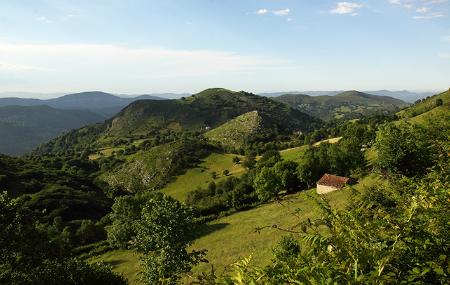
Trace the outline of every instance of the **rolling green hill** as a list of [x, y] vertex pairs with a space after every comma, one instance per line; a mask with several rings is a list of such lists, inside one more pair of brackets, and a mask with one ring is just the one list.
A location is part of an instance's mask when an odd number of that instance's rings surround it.
[[407, 105], [409, 105], [401, 100], [386, 96], [378, 96], [356, 91], [348, 91], [332, 96], [312, 96], [300, 94], [288, 94], [273, 98], [276, 100], [288, 104], [288, 105], [308, 114], [312, 116], [326, 120], [337, 119], [350, 119], [359, 118], [363, 116], [381, 112], [382, 113], [391, 113], [399, 110]]
[[398, 117], [415, 123], [425, 123], [429, 121], [435, 120], [439, 120], [441, 122], [450, 122], [450, 88], [448, 91], [435, 95], [419, 101], [414, 104], [408, 108], [401, 111], [396, 114]]
[[4, 107], [0, 107], [0, 153], [12, 155], [19, 155], [30, 151], [39, 145], [61, 134], [66, 131], [104, 120], [105, 118], [92, 112], [85, 110], [63, 110], [57, 109], [47, 106], [8, 106]]
[[108, 135], [120, 136], [127, 135], [147, 135], [149, 130], [154, 129], [160, 130], [167, 129], [174, 131], [195, 130], [214, 128], [238, 116], [248, 112], [255, 111], [271, 120], [279, 128], [283, 130], [298, 130], [305, 131], [311, 129], [316, 120], [305, 114], [270, 99], [245, 92], [235, 92], [224, 89], [216, 88], [206, 90], [187, 98], [176, 100], [171, 100], [153, 101], [149, 100], [137, 101], [131, 104], [108, 122]]
[[134, 102], [124, 109], [114, 117], [102, 124], [92, 125], [69, 133], [53, 140], [37, 149], [35, 154], [58, 153], [78, 153], [87, 152], [93, 154], [106, 148], [130, 146], [130, 142], [146, 139], [153, 141], [153, 145], [158, 145], [162, 142], [172, 141], [182, 138], [187, 133], [203, 133], [209, 129], [213, 129], [245, 113], [257, 111], [258, 116], [253, 119], [263, 118], [265, 122], [269, 122], [272, 129], [280, 132], [303, 131], [309, 131], [322, 124], [319, 120], [292, 108], [282, 103], [263, 97], [244, 92], [235, 92], [224, 89], [209, 89], [189, 97], [176, 100], [143, 100]]

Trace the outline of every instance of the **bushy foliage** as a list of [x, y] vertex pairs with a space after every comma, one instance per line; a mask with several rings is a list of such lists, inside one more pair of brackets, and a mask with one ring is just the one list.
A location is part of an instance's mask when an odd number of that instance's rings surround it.
[[248, 259], [236, 264], [231, 273], [215, 282], [229, 284], [244, 284], [239, 282], [245, 280], [245, 284], [427, 284], [447, 284], [450, 272], [450, 243], [448, 239], [450, 216], [448, 204], [450, 186], [448, 173], [441, 169], [435, 170], [419, 181], [401, 177], [392, 177], [389, 186], [379, 185], [365, 191], [360, 198], [352, 201], [345, 211], [335, 211], [323, 200], [319, 200], [323, 213], [319, 220], [306, 221], [299, 225], [297, 239], [302, 241], [308, 249], [299, 252], [296, 240], [282, 240], [275, 251], [273, 264], [265, 268], [256, 268], [248, 264]]
[[415, 175], [424, 173], [427, 168], [432, 165], [434, 159], [431, 138], [427, 133], [427, 130], [418, 126], [403, 123], [398, 125], [392, 124], [388, 124], [381, 127], [377, 134], [375, 146], [378, 152], [377, 164], [380, 168], [388, 171], [401, 173], [407, 175]]
[[13, 285], [28, 284], [36, 285], [69, 284], [79, 285], [92, 284], [111, 284], [118, 285], [127, 283], [123, 278], [112, 273], [110, 268], [100, 265], [96, 265], [92, 266], [78, 260], [69, 258], [69, 252], [66, 251], [59, 240], [51, 240], [35, 215], [29, 209], [25, 207], [17, 200], [11, 200], [5, 192], [0, 195], [0, 283]]
[[357, 139], [344, 139], [336, 144], [321, 143], [319, 147], [312, 147], [306, 151], [298, 167], [298, 177], [301, 183], [306, 187], [310, 187], [315, 184], [320, 177], [325, 173], [330, 173], [343, 176], [348, 176], [353, 172], [359, 170], [364, 169], [366, 165], [364, 154], [361, 150], [361, 146]]
[[196, 226], [193, 220], [192, 210], [174, 199], [159, 193], [151, 193], [149, 194], [141, 194], [134, 197], [116, 198], [112, 216], [113, 224], [108, 229], [108, 236], [114, 245], [126, 246], [140, 253], [143, 264], [142, 280], [146, 284], [176, 284], [182, 273], [188, 272], [193, 266], [204, 260], [204, 251], [188, 251], [187, 247], [192, 243], [193, 235]]
[[247, 206], [247, 207], [258, 201], [253, 188], [247, 181], [247, 176], [239, 178], [233, 177], [229, 177], [225, 180], [221, 181], [217, 183], [211, 182], [206, 189], [198, 189], [188, 193], [186, 200], [186, 204], [194, 208], [196, 216], [205, 216], [218, 215], [222, 212], [232, 209], [239, 210]]

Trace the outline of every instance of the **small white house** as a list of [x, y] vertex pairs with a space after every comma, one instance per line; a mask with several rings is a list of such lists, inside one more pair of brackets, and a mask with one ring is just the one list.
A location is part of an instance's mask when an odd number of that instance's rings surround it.
[[328, 174], [324, 174], [321, 179], [317, 182], [317, 193], [320, 194], [324, 194], [339, 190], [343, 188], [349, 181], [350, 179], [346, 177], [344, 177]]

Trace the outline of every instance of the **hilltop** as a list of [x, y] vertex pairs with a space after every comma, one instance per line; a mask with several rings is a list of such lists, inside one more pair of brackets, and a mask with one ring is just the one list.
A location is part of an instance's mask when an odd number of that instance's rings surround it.
[[312, 116], [326, 120], [339, 119], [352, 119], [359, 118], [363, 116], [378, 113], [382, 113], [386, 114], [395, 112], [408, 105], [408, 104], [401, 100], [387, 96], [379, 96], [356, 91], [347, 91], [332, 96], [328, 95], [318, 96], [311, 96], [303, 94], [286, 94], [274, 98], [274, 100], [288, 104], [288, 105]]
[[220, 88], [208, 89], [192, 96], [175, 100], [154, 101], [146, 100], [137, 101], [131, 104], [108, 122], [108, 133], [114, 135], [123, 135], [144, 134], [149, 128], [168, 129], [175, 131], [208, 129], [216, 127], [242, 114], [253, 111], [258, 111], [260, 114], [269, 118], [281, 129], [286, 130], [298, 130], [305, 131], [311, 129], [311, 124], [318, 122], [307, 115], [270, 99], [242, 91], [236, 92]]
[[162, 137], [173, 140], [187, 133], [198, 132], [203, 133], [209, 129], [213, 129], [243, 114], [257, 110], [259, 115], [270, 121], [272, 126], [281, 132], [290, 132], [295, 131], [306, 132], [321, 124], [319, 120], [281, 103], [268, 98], [241, 91], [237, 92], [219, 88], [206, 90], [188, 97], [175, 100], [140, 100], [132, 103], [112, 118], [99, 125], [77, 130], [50, 142], [38, 150], [48, 152], [72, 149], [98, 148], [124, 145], [122, 140], [127, 139], [134, 141], [142, 139], [157, 139], [156, 145], [161, 141]]

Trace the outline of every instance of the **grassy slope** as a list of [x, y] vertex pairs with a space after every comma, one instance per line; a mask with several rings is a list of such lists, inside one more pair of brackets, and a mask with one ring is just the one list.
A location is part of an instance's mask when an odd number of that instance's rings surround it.
[[[212, 264], [220, 273], [228, 265], [243, 257], [252, 255], [254, 264], [259, 265], [264, 265], [269, 263], [272, 256], [271, 249], [286, 233], [270, 228], [264, 229], [259, 233], [254, 230], [258, 227], [269, 226], [276, 224], [286, 228], [308, 218], [317, 218], [320, 212], [315, 200], [308, 196], [317, 197], [314, 189], [306, 191], [288, 196], [283, 199], [284, 206], [274, 202], [266, 204], [250, 210], [237, 213], [214, 221], [204, 226], [202, 236], [196, 240], [192, 248], [199, 249], [208, 249], [207, 259], [211, 263], [198, 265], [193, 271], [198, 272], [209, 270]], [[137, 284], [136, 279], [139, 263], [137, 256], [129, 251], [118, 250], [106, 253], [98, 257], [92, 258], [91, 262], [103, 261], [113, 266], [114, 271], [124, 274], [133, 284]], [[326, 195], [333, 207], [342, 209], [345, 205], [352, 192], [348, 189]], [[355, 188], [361, 190], [377, 182], [375, 177], [371, 176], [363, 179]], [[298, 215], [299, 219], [295, 218], [291, 213], [299, 209]]]
[[[397, 113], [397, 116], [401, 118], [416, 118], [417, 122], [421, 123], [421, 119], [426, 119], [424, 118], [430, 115], [434, 117], [434, 113], [448, 111], [450, 107], [450, 88], [448, 91], [435, 95], [417, 104], [415, 104]], [[437, 99], [442, 99], [443, 105], [439, 107], [435, 108], [434, 109], [434, 105]]]
[[[187, 193], [194, 190], [199, 187], [205, 188], [209, 183], [213, 181], [217, 182], [225, 178], [222, 174], [223, 170], [229, 170], [231, 175], [239, 175], [244, 172], [244, 168], [239, 164], [235, 165], [232, 161], [232, 158], [238, 155], [230, 154], [213, 153], [205, 158], [197, 167], [189, 169], [183, 174], [178, 176], [170, 183], [165, 186], [162, 190], [165, 194], [169, 195], [181, 201], [184, 201]], [[213, 179], [211, 175], [212, 171], [217, 173], [217, 178]]]
[[231, 120], [220, 126], [205, 133], [205, 137], [211, 141], [227, 147], [233, 147], [237, 148], [243, 146], [246, 140], [253, 138], [263, 132], [267, 131], [264, 127], [264, 120], [257, 111], [252, 111], [239, 116]]

